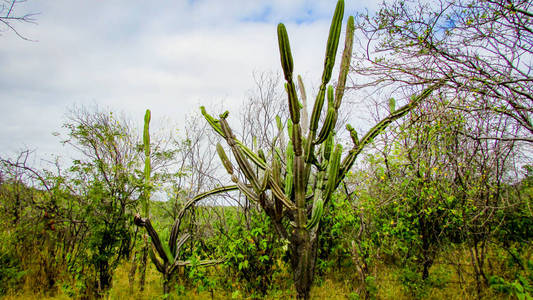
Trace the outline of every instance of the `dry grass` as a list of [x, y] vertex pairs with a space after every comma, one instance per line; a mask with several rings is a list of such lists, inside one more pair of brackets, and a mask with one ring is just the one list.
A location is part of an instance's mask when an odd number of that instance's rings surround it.
[[[243, 297], [244, 293], [224, 290], [220, 288], [213, 292], [203, 292], [199, 293], [193, 288], [189, 288], [180, 295], [174, 293], [166, 298], [162, 297], [162, 289], [161, 276], [155, 269], [151, 263], [147, 269], [146, 286], [143, 292], [138, 291], [138, 282], [135, 283], [134, 292], [130, 291], [128, 276], [130, 263], [122, 263], [115, 273], [112, 287], [103, 299], [231, 299], [233, 295], [237, 299], [252, 299]], [[431, 270], [432, 277], [437, 279], [441, 283], [427, 288], [424, 299], [444, 299], [449, 300], [478, 299], [475, 289], [476, 284], [469, 273], [469, 268], [465, 266], [461, 280], [451, 261], [456, 264], [469, 265], [469, 256], [460, 250], [450, 251], [448, 260], [444, 259], [433, 266]], [[335, 271], [311, 289], [311, 299], [359, 299], [356, 291], [360, 288], [356, 282], [356, 275], [353, 270]], [[384, 265], [379, 265], [375, 280], [376, 299], [391, 299], [396, 300], [413, 299], [413, 297], [399, 279], [398, 275], [399, 269]], [[290, 272], [284, 268], [277, 276], [273, 283], [279, 288], [270, 291], [264, 299], [295, 299], [295, 292], [290, 281]], [[26, 299], [72, 299], [60, 290], [52, 297], [37, 293], [32, 290], [29, 280], [21, 291], [4, 297], [5, 300]], [[483, 290], [482, 299], [502, 299], [502, 295], [496, 295], [491, 289]], [[238, 282], [233, 285], [238, 289]], [[462, 280], [462, 284], [458, 283]]]

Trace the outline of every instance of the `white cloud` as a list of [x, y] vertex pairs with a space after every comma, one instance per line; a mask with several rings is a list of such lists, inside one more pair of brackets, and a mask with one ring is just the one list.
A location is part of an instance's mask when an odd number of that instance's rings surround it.
[[[329, 24], [335, 1], [265, 1], [215, 1], [211, 0], [159, 2], [131, 1], [101, 1], [97, 2], [57, 0], [42, 2], [27, 1], [25, 9], [40, 12], [37, 26], [18, 24], [21, 33], [39, 42], [22, 41], [13, 34], [5, 33], [0, 37], [2, 44], [0, 51], [0, 102], [4, 116], [0, 121], [0, 155], [25, 147], [38, 148], [40, 153], [61, 152], [61, 147], [52, 132], [59, 131], [65, 111], [74, 104], [97, 104], [126, 113], [141, 120], [146, 108], [152, 109], [154, 118], [184, 119], [185, 114], [198, 110], [197, 106], [223, 100], [230, 106], [240, 104], [253, 84], [252, 71], [280, 71], [276, 35], [276, 23], [281, 20], [287, 24], [297, 73], [303, 74], [308, 81], [308, 94], [319, 80]], [[356, 3], [348, 1], [346, 13], [354, 12]]]

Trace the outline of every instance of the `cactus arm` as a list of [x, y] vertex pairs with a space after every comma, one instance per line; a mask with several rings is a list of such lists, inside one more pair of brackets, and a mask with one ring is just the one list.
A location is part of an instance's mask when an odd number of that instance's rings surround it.
[[240, 191], [248, 198], [253, 202], [258, 202], [259, 200], [259, 196], [256, 194], [247, 186], [242, 182], [237, 180], [237, 182], [236, 183]]
[[178, 261], [180, 251], [182, 247], [187, 241], [192, 236], [188, 233], [187, 233], [182, 236], [181, 237], [177, 242], [175, 250], [176, 251], [174, 255], [174, 262]]
[[338, 1], [336, 7], [333, 18], [331, 23], [330, 30], [328, 37], [327, 44], [325, 60], [324, 65], [324, 70], [322, 80], [325, 85], [330, 80], [333, 67], [335, 63], [335, 59], [337, 51], [339, 40], [340, 35], [342, 27], [342, 23], [344, 12], [344, 1]]
[[442, 86], [447, 80], [443, 79], [427, 88], [420, 94], [412, 98], [411, 102], [394, 111], [388, 116], [382, 120], [367, 132], [363, 138], [350, 150], [348, 155], [342, 161], [339, 175], [337, 180], [336, 187], [343, 180], [346, 174], [352, 166], [359, 154], [367, 144], [371, 143], [373, 139], [394, 121], [402, 117], [418, 105], [423, 100], [430, 96], [432, 92]]
[[[328, 105], [328, 109], [326, 117], [323, 125], [317, 138], [313, 143], [317, 145], [323, 143], [329, 135], [329, 133], [333, 131], [335, 127], [335, 123], [337, 118], [337, 111], [334, 106], [333, 103], [332, 105]], [[333, 98], [333, 88], [330, 86], [328, 93], [328, 99], [330, 96], [332, 100]]]
[[240, 147], [244, 154], [245, 155], [257, 166], [263, 170], [265, 170], [267, 166], [265, 161], [257, 154], [255, 153], [249, 148], [240, 141], [234, 137], [233, 139], [238, 146]]
[[359, 141], [357, 132], [350, 124], [346, 124], [346, 129], [350, 132], [350, 136], [352, 140], [352, 144], [353, 143], [355, 148], [357, 148], [359, 145]]
[[149, 125], [151, 117], [151, 113], [149, 109], [147, 109], [145, 115], [144, 119], [143, 142], [144, 152], [145, 156], [144, 177], [144, 186], [142, 203], [143, 205], [143, 213], [145, 216], [149, 216], [150, 187], [151, 164], [151, 160], [150, 156], [151, 154], [150, 144]]
[[273, 154], [272, 157], [272, 181], [276, 183], [277, 185], [281, 186], [281, 163], [278, 156], [275, 154]]
[[278, 38], [278, 42], [280, 53], [280, 58], [286, 81], [292, 81], [293, 64], [292, 53], [291, 55], [290, 45], [287, 32], [283, 23], [279, 23], [277, 29]]
[[333, 131], [331, 132], [330, 132], [325, 142], [325, 143], [322, 144], [324, 148], [323, 149], [323, 156], [324, 160], [328, 161], [333, 150], [334, 146], [334, 138], [335, 132]]
[[314, 202], [313, 207], [311, 218], [307, 224], [306, 223], [306, 228], [307, 230], [311, 230], [315, 228], [319, 223], [321, 216], [322, 218], [324, 207], [323, 208], [324, 203], [321, 198], [317, 198], [319, 199]]
[[152, 244], [161, 258], [163, 259], [164, 263], [164, 264], [168, 264], [169, 260], [158, 235], [154, 228], [153, 227], [149, 219], [150, 218], [141, 218], [139, 214], [134, 215], [134, 224], [141, 227], [145, 227], [148, 233], [151, 238]]
[[307, 97], [304, 84], [302, 79], [300, 75], [297, 76], [298, 83], [298, 87], [300, 92], [300, 96], [302, 103], [302, 111], [301, 120], [302, 132], [305, 136], [308, 133], [309, 125], [307, 105]]
[[209, 191], [200, 194], [191, 199], [187, 202], [185, 204], [178, 214], [178, 215], [174, 223], [170, 234], [169, 241], [170, 249], [173, 254], [177, 250], [175, 249], [176, 243], [178, 236], [179, 228], [183, 217], [188, 209], [197, 202], [207, 197], [217, 194], [225, 192], [233, 191], [238, 189], [238, 185], [230, 185], [228, 186], [219, 187]]
[[334, 64], [341, 30], [344, 11], [344, 1], [338, 1], [332, 21], [327, 43], [322, 80], [316, 100], [313, 109], [311, 116], [309, 137], [308, 140], [313, 140], [318, 124], [324, 101], [327, 83], [329, 82]]
[[296, 208], [289, 198], [287, 198], [285, 194], [279, 185], [277, 184], [272, 176], [270, 176], [269, 181], [269, 186], [275, 197], [284, 205], [290, 210], [294, 210]]
[[[286, 88], [288, 96], [289, 108], [292, 123], [292, 127], [289, 131], [294, 151], [293, 168], [293, 184], [295, 199], [295, 203], [297, 208], [296, 223], [298, 228], [304, 228], [307, 218], [305, 214], [305, 192], [306, 188], [305, 167], [302, 145], [302, 132], [300, 124], [300, 106], [297, 98], [295, 86], [292, 77], [293, 66], [288, 37], [284, 25], [280, 23], [278, 26], [278, 38], [281, 62], [286, 82]], [[286, 193], [291, 190], [286, 189]], [[286, 180], [291, 180], [290, 177]]]
[[205, 107], [203, 106], [200, 107], [202, 114], [208, 123], [217, 133], [223, 137], [225, 137], [221, 127], [219, 121], [214, 119], [211, 115], [207, 113]]
[[294, 153], [293, 149], [292, 142], [289, 141], [286, 152], [286, 162], [285, 183], [285, 195], [290, 198], [291, 197], [293, 192], [294, 166]]
[[339, 144], [337, 144], [334, 152], [331, 156], [328, 165], [327, 171], [328, 175], [326, 187], [325, 191], [324, 202], [327, 203], [330, 199], [333, 192], [337, 186], [337, 176], [339, 172], [340, 164], [340, 160], [342, 152], [342, 146]]
[[240, 147], [238, 147], [235, 141], [234, 136], [227, 122], [224, 118], [221, 118], [220, 121], [225, 137], [226, 135], [226, 140], [231, 149], [237, 163], [241, 171], [249, 182], [252, 184], [254, 190], [259, 190], [259, 185], [258, 180], [256, 176], [252, 167], [249, 162], [244, 156], [242, 152]]
[[217, 143], [216, 147], [217, 153], [225, 168], [227, 172], [231, 175], [233, 175], [233, 166], [231, 162], [227, 156], [221, 144], [219, 143]]
[[279, 23], [277, 28], [279, 49], [280, 53], [280, 58], [283, 71], [286, 82], [285, 86], [288, 96], [289, 110], [291, 118], [294, 124], [299, 124], [300, 120], [300, 109], [295, 87], [292, 77], [293, 69], [293, 61], [287, 32], [285, 27], [283, 23]]
[[153, 243], [149, 251], [149, 255], [152, 261], [155, 265], [157, 270], [162, 273], [165, 273], [165, 268], [163, 264], [157, 257], [155, 253]]
[[345, 46], [342, 57], [338, 81], [334, 98], [333, 95], [333, 88], [330, 86], [327, 93], [328, 97], [328, 112], [322, 128], [317, 139], [314, 143], [319, 144], [323, 142], [328, 135], [328, 131], [334, 130], [338, 115], [338, 110], [341, 104], [344, 93], [345, 86], [351, 60], [353, 44], [354, 26], [354, 19], [351, 15], [348, 20], [345, 42]]
[[351, 61], [353, 45], [354, 32], [355, 28], [354, 23], [354, 17], [350, 16], [348, 19], [346, 35], [345, 40], [345, 47], [343, 51], [338, 81], [335, 93], [335, 107], [337, 110], [340, 106], [344, 93], [347, 77]]
[[278, 39], [281, 63], [286, 83], [285, 85], [288, 96], [288, 102], [289, 106], [290, 118], [293, 124], [292, 129], [288, 131], [292, 134], [291, 139], [292, 139], [295, 152], [297, 156], [302, 152], [301, 145], [300, 112], [300, 104], [298, 99], [294, 82], [292, 77], [293, 67], [292, 55], [290, 49], [290, 45], [287, 33], [284, 24], [280, 23], [278, 26]]
[[325, 59], [322, 80], [314, 105], [311, 116], [307, 138], [307, 142], [305, 152], [305, 159], [306, 165], [305, 174], [305, 178], [309, 178], [311, 170], [311, 165], [314, 155], [314, 148], [315, 144], [312, 143], [315, 139], [326, 92], [326, 87], [331, 77], [331, 73], [334, 65], [341, 30], [344, 11], [344, 1], [338, 0], [337, 4], [330, 28], [326, 50], [326, 57]]
[[269, 177], [270, 179], [271, 172], [270, 168], [266, 168], [268, 169], [265, 169], [262, 180], [261, 179], [260, 191], [259, 189], [258, 193], [263, 193], [268, 187]]

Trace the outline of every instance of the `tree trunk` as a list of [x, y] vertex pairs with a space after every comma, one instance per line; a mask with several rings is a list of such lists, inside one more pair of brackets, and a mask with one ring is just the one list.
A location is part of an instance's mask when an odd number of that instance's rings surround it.
[[304, 229], [295, 229], [291, 237], [290, 252], [289, 251], [291, 265], [293, 273], [293, 277], [297, 294], [297, 299], [304, 299], [306, 300], [310, 298], [310, 290], [313, 282], [315, 267], [317, 256], [317, 235], [311, 233]]
[[171, 274], [170, 274], [166, 272], [163, 275], [163, 294], [166, 295], [170, 293], [170, 286], [171, 278]]
[[140, 284], [140, 292], [144, 291], [144, 289], [146, 278], [147, 255], [148, 253], [149, 241], [148, 241], [145, 236], [145, 242], [142, 249], [142, 253], [141, 262], [139, 267], [140, 279], [139, 286]]
[[107, 261], [101, 261], [98, 266], [99, 276], [99, 281], [100, 293], [102, 293], [106, 291], [110, 288], [112, 279], [109, 268], [109, 265]]
[[130, 271], [128, 275], [129, 281], [129, 285], [130, 293], [133, 293], [135, 277], [136, 272], [137, 268], [137, 250], [133, 255], [131, 262], [131, 266]]

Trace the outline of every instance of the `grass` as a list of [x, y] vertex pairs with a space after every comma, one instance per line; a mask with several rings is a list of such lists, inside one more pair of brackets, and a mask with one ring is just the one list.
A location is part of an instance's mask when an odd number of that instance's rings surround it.
[[[478, 298], [475, 288], [475, 283], [469, 267], [464, 267], [461, 277], [452, 264], [469, 265], [468, 253], [463, 249], [455, 249], [446, 253], [442, 260], [434, 264], [430, 271], [430, 283], [418, 286], [416, 280], [411, 286], [419, 291], [418, 298], [423, 299], [444, 299], [449, 300], [470, 299], [513, 299], [509, 296], [498, 295], [491, 289], [484, 290], [482, 296]], [[237, 282], [232, 283], [230, 287], [225, 289], [219, 285], [213, 292], [206, 291], [198, 292], [195, 286], [180, 287], [173, 293], [164, 297], [162, 293], [161, 275], [152, 264], [148, 264], [145, 289], [143, 293], [139, 291], [137, 278], [133, 292], [130, 289], [128, 275], [130, 268], [130, 262], [124, 262], [115, 271], [112, 287], [103, 299], [247, 299], [253, 299], [251, 296], [247, 298]], [[318, 280], [311, 290], [311, 299], [360, 299], [357, 291], [362, 290], [357, 281], [357, 275], [353, 268], [344, 270], [337, 270], [330, 272], [324, 277]], [[405, 283], [401, 281], [402, 269], [382, 264], [377, 264], [373, 282], [375, 299], [387, 299], [402, 300], [415, 298]], [[271, 289], [263, 299], [294, 299], [295, 295], [289, 270], [285, 268], [276, 275], [274, 282], [275, 289]], [[27, 281], [22, 290], [4, 297], [5, 300], [26, 299], [73, 299], [60, 289], [52, 296], [39, 293], [32, 290], [31, 282]], [[221, 270], [214, 270], [215, 276], [223, 277]]]

